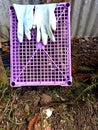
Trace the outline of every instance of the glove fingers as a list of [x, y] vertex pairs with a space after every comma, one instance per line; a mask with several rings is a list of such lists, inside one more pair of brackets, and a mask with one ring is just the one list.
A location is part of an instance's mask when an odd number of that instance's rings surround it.
[[47, 43], [48, 37], [45, 27], [43, 27], [41, 28], [42, 40], [43, 44], [46, 45]]
[[50, 26], [47, 28], [47, 32], [50, 39], [54, 42], [55, 42], [55, 38], [51, 29]]
[[41, 38], [41, 31], [39, 27], [37, 27], [37, 42], [40, 42]]
[[29, 29], [27, 29], [29, 30], [25, 29], [25, 35], [27, 36], [28, 40], [31, 40], [31, 33]]
[[23, 24], [18, 23], [18, 27], [17, 32], [18, 39], [20, 43], [23, 42]]
[[49, 6], [49, 11], [48, 9], [49, 13], [49, 23], [47, 31], [50, 38], [53, 42], [55, 42], [55, 38], [52, 31], [53, 29], [55, 32], [56, 28], [56, 19], [54, 11], [56, 7], [56, 4], [53, 4]]

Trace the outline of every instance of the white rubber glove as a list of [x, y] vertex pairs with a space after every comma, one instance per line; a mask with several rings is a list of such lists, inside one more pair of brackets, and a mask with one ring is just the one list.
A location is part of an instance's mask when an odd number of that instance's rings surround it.
[[15, 10], [18, 21], [18, 25], [17, 30], [18, 28], [17, 33], [17, 35], [20, 43], [21, 42], [23, 41], [24, 27], [24, 22], [26, 10], [26, 5], [23, 5], [13, 4], [13, 6]]
[[53, 34], [52, 30], [56, 30], [56, 18], [54, 12], [56, 5], [57, 4], [46, 4], [42, 5], [36, 5], [35, 8], [34, 20], [33, 24], [36, 25], [37, 29], [37, 42], [40, 42], [41, 38], [44, 45], [48, 44], [47, 43], [48, 37], [48, 35], [50, 39], [54, 42], [55, 42], [55, 38]]
[[17, 29], [18, 27], [17, 33], [17, 37], [18, 35], [19, 42], [23, 42], [23, 37], [25, 31], [25, 34], [30, 41], [31, 37], [31, 32], [30, 32], [32, 28], [33, 24], [33, 11], [34, 5], [23, 5], [13, 4], [16, 14], [18, 21], [18, 25]]

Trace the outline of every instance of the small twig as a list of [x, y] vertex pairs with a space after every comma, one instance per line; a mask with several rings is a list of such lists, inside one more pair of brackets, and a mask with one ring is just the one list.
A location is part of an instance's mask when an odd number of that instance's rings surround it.
[[4, 110], [4, 114], [7, 110], [10, 102], [10, 99], [9, 99]]
[[[10, 102], [10, 98], [8, 101], [2, 114], [0, 117], [0, 123], [2, 121], [4, 116], [8, 111], [9, 104]], [[3, 108], [2, 107], [2, 109], [3, 109]]]
[[41, 107], [51, 107], [56, 106], [62, 104], [69, 105], [73, 105], [74, 103], [73, 102], [63, 101], [54, 101], [56, 102], [52, 102], [47, 104], [43, 104]]
[[10, 116], [13, 109], [13, 104], [15, 100], [15, 93], [13, 96], [13, 99], [10, 106], [9, 119], [10, 120], [11, 119]]
[[25, 122], [17, 122], [17, 119], [14, 121], [10, 119], [9, 120], [10, 122], [16, 125], [21, 125], [27, 123]]
[[98, 83], [94, 84], [93, 84], [89, 86], [85, 89], [78, 95], [74, 101], [75, 104], [79, 98], [80, 99], [83, 94], [88, 91], [93, 89], [94, 87], [98, 85]]
[[8, 88], [5, 88], [2, 93], [2, 95], [0, 99], [0, 103], [4, 97], [5, 93]]
[[12, 119], [11, 118], [11, 114], [13, 111], [13, 104], [16, 98], [16, 91], [13, 96], [13, 99], [10, 105], [10, 109], [8, 118], [10, 122], [11, 122], [16, 125], [19, 125], [27, 123], [25, 122], [17, 122], [17, 118], [15, 119], [16, 118]]

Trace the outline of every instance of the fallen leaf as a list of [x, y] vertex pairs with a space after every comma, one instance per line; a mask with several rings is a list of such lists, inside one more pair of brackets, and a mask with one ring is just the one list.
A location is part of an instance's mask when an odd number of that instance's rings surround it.
[[41, 103], [43, 104], [47, 104], [51, 102], [52, 102], [52, 97], [51, 96], [46, 94], [42, 94], [41, 99]]
[[27, 103], [25, 106], [25, 112], [27, 112], [28, 114], [29, 110], [29, 105]]

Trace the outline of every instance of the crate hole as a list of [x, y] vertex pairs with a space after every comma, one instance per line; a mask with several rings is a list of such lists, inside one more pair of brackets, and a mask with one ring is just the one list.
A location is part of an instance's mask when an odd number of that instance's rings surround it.
[[12, 82], [11, 85], [14, 86], [15, 86], [15, 82]]
[[66, 83], [70, 86], [72, 83], [73, 82], [69, 81]]

